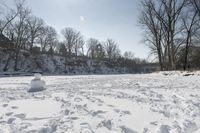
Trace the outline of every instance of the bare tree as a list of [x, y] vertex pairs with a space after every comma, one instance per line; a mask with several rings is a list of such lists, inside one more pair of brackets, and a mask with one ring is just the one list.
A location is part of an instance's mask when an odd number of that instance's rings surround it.
[[200, 1], [198, 0], [190, 0], [190, 1], [192, 4], [194, 8], [195, 8], [199, 15], [200, 17]]
[[37, 42], [40, 44], [42, 53], [44, 53], [44, 52], [49, 50], [50, 48], [54, 50], [56, 46], [58, 40], [57, 39], [57, 33], [55, 29], [53, 27], [49, 26], [45, 26], [39, 31], [41, 32], [39, 36], [38, 37]]
[[108, 61], [114, 60], [118, 57], [120, 56], [120, 50], [117, 43], [113, 40], [111, 39], [107, 39], [107, 40], [104, 45], [105, 50], [107, 58], [110, 60]]
[[30, 50], [31, 50], [34, 44], [36, 39], [40, 36], [42, 36], [41, 33], [42, 35], [42, 31], [41, 31], [43, 28], [44, 24], [43, 20], [37, 17], [33, 16], [29, 16], [29, 18], [27, 20], [29, 30], [30, 34], [30, 40], [29, 42], [30, 46]]
[[[143, 0], [141, 3], [141, 5], [143, 8], [141, 12], [140, 18], [139, 19], [139, 23], [144, 30], [145, 28], [145, 33], [144, 38], [145, 44], [146, 42], [151, 50], [152, 54], [156, 54], [158, 58], [161, 70], [165, 69], [164, 68], [165, 61], [164, 60], [164, 52], [165, 44], [161, 42], [163, 37], [162, 34], [163, 26], [161, 21], [159, 20], [154, 12], [154, 10], [157, 10], [157, 11], [160, 15], [164, 13], [162, 12], [161, 8], [162, 6], [156, 6], [156, 4], [150, 0]], [[155, 8], [157, 7], [157, 9]]]
[[87, 52], [87, 56], [93, 58], [91, 59], [95, 58], [95, 52], [96, 46], [100, 43], [99, 40], [92, 38], [90, 38], [87, 42], [87, 48], [88, 48]]
[[[18, 14], [17, 10], [12, 9], [6, 5], [5, 1], [0, 1], [0, 36], [2, 37], [6, 36], [7, 40], [8, 43], [11, 44], [12, 41], [13, 43], [13, 29], [11, 25], [11, 22], [16, 18]], [[8, 45], [6, 49], [5, 48], [7, 56], [4, 58], [5, 59], [5, 63], [1, 63], [4, 64], [3, 70], [6, 71], [7, 71], [10, 60], [12, 59], [14, 54], [12, 50], [10, 48], [12, 47], [10, 47], [11, 45]], [[3, 53], [2, 55], [4, 55]], [[2, 57], [1, 58], [3, 59]]]
[[105, 51], [104, 47], [100, 42], [97, 46], [96, 44], [95, 51], [95, 56], [97, 57], [94, 57], [100, 60], [104, 59], [105, 55]]
[[188, 6], [184, 11], [182, 14], [182, 21], [183, 31], [185, 38], [185, 47], [184, 62], [183, 69], [186, 70], [188, 66], [188, 56], [190, 47], [192, 42], [192, 38], [196, 33], [196, 31], [200, 28], [199, 25], [200, 20], [198, 16], [197, 18], [198, 13], [196, 9], [195, 11], [189, 4]]
[[101, 59], [99, 60], [104, 59], [105, 55], [105, 50], [103, 44], [98, 40], [94, 38], [90, 38], [87, 42], [87, 46], [88, 50], [87, 52], [87, 56], [93, 59]]
[[[145, 24], [149, 32], [148, 31], [146, 35], [147, 37], [150, 32], [153, 37], [148, 40], [148, 41], [152, 43], [153, 45], [151, 45], [152, 48], [157, 51], [157, 53], [161, 67], [162, 70], [162, 63], [163, 61], [167, 63], [167, 64], [163, 64], [166, 66], [168, 64], [168, 68], [171, 69], [176, 69], [176, 64], [177, 58], [176, 60], [177, 53], [180, 47], [183, 43], [184, 42], [180, 40], [179, 36], [182, 32], [180, 26], [180, 15], [187, 4], [188, 0], [180, 0], [182, 1], [176, 0], [143, 0], [142, 3], [142, 20], [143, 18], [142, 22], [146, 22], [142, 24]], [[163, 45], [163, 51], [162, 53], [161, 47]], [[152, 47], [154, 45], [156, 47]]]
[[175, 40], [177, 35], [181, 32], [179, 25], [179, 23], [180, 15], [187, 3], [187, 0], [181, 0], [183, 1], [175, 0], [161, 0], [161, 4], [163, 5], [163, 12], [165, 13], [164, 15], [160, 14], [156, 11], [155, 12], [158, 18], [162, 23], [164, 28], [164, 34], [166, 34], [165, 39], [166, 37], [167, 50], [168, 54], [169, 64], [172, 70], [176, 69], [176, 55], [179, 48], [182, 43], [178, 44], [175, 44]]
[[74, 51], [77, 58], [78, 55], [84, 54], [84, 47], [83, 49], [85, 42], [82, 36], [80, 34], [79, 36], [76, 40], [74, 47]]
[[0, 15], [3, 14], [4, 7], [5, 5], [4, 1], [0, 1]]
[[[75, 53], [75, 50], [74, 49], [78, 48], [76, 44], [80, 42], [78, 41], [81, 37], [81, 36], [80, 32], [79, 32], [72, 28], [68, 27], [64, 29], [60, 32], [63, 34], [63, 35], [65, 39], [65, 45], [68, 51], [68, 56], [70, 60], [71, 58], [73, 50]], [[75, 47], [76, 45], [76, 48]]]
[[17, 10], [9, 8], [7, 5], [2, 2], [1, 4], [0, 2], [0, 8], [4, 10], [8, 10], [7, 11], [6, 13], [2, 13], [0, 10], [1, 13], [0, 13], [2, 17], [2, 19], [0, 19], [0, 34], [3, 34], [4, 31], [7, 26], [18, 16], [19, 12], [19, 11], [20, 10], [16, 9]]
[[61, 56], [66, 57], [67, 57], [67, 48], [65, 47], [65, 43], [63, 42], [59, 42], [58, 46], [57, 44], [58, 50], [58, 52]]
[[56, 31], [53, 27], [49, 27], [47, 31], [49, 32], [47, 32], [48, 38], [48, 43], [49, 49], [52, 49], [54, 51], [57, 45], [58, 45], [57, 32]]
[[14, 42], [15, 46], [15, 63], [14, 68], [17, 72], [18, 68], [18, 63], [20, 51], [24, 46], [25, 48], [25, 44], [27, 43], [29, 37], [28, 30], [28, 26], [27, 19], [30, 14], [31, 13], [29, 9], [24, 6], [24, 1], [19, 1], [21, 2], [17, 3], [16, 4], [18, 15], [14, 23], [13, 21], [11, 24], [13, 28], [14, 37], [15, 43]]
[[126, 51], [125, 53], [124, 51], [124, 58], [127, 59], [134, 59], [134, 53], [130, 51]]

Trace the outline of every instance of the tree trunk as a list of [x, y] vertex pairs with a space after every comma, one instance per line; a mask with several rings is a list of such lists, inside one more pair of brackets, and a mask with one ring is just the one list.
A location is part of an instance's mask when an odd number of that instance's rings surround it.
[[71, 46], [72, 45], [68, 44], [68, 51], [69, 49], [68, 54], [70, 60], [71, 58]]
[[[175, 34], [171, 33], [171, 40], [170, 38], [171, 44], [171, 66], [172, 70], [176, 70], [176, 66], [175, 61], [176, 61], [175, 57], [174, 46], [174, 35]], [[172, 30], [172, 32], [173, 32], [173, 31]]]
[[7, 61], [6, 59], [6, 63], [3, 69], [3, 71], [7, 71], [8, 69], [8, 65], [11, 58], [11, 56], [9, 54]]
[[190, 32], [188, 30], [188, 35], [186, 40], [186, 44], [185, 53], [184, 65], [183, 69], [186, 70], [187, 69], [188, 61], [189, 45]]
[[17, 51], [15, 57], [15, 61], [14, 70], [17, 71], [18, 71], [18, 61], [19, 55], [19, 51]]

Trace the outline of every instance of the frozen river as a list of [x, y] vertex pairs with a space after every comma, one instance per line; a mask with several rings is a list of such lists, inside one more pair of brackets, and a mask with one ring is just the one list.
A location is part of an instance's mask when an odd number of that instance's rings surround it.
[[28, 93], [27, 91], [30, 87], [30, 82], [33, 77], [8, 77], [0, 78], [0, 133], [84, 133], [200, 133], [200, 75], [195, 75], [183, 76], [183, 74], [173, 72], [176, 74], [165, 74], [161, 73], [134, 75], [101, 75], [79, 76], [46, 76], [42, 78], [46, 81], [46, 89], [47, 90], [35, 93]]

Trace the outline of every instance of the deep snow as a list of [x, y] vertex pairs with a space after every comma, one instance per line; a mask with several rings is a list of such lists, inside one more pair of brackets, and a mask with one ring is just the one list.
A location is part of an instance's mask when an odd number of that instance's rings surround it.
[[161, 73], [134, 75], [124, 75], [72, 76], [47, 76], [42, 78], [46, 81], [46, 90], [35, 93], [28, 93], [27, 91], [30, 87], [30, 82], [33, 77], [8, 77], [0, 78], [0, 133], [36, 133], [49, 133], [53, 132], [58, 133], [138, 133], [200, 133], [200, 76], [196, 74], [187, 75], [179, 72], [163, 72]]

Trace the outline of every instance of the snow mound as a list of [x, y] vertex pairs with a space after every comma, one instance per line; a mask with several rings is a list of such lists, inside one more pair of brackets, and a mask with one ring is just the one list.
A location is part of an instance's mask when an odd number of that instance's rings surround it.
[[45, 81], [43, 80], [41, 80], [41, 74], [37, 73], [36, 72], [35, 77], [31, 82], [31, 88], [27, 91], [30, 92], [36, 92], [40, 91], [45, 90]]

